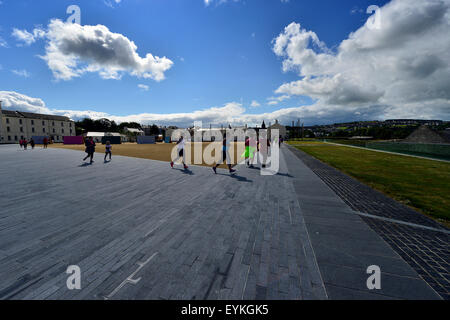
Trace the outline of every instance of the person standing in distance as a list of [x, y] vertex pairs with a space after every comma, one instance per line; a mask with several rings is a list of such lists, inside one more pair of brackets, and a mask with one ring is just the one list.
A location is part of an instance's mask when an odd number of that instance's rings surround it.
[[106, 140], [105, 149], [105, 154], [104, 161], [106, 162], [108, 154], [109, 156], [109, 160], [111, 160], [112, 154], [112, 146], [109, 140], [107, 142]]

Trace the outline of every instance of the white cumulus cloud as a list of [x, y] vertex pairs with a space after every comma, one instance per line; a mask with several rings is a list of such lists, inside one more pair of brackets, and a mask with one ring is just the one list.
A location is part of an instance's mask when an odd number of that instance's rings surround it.
[[96, 72], [104, 79], [120, 79], [124, 73], [141, 78], [150, 78], [161, 82], [165, 77], [165, 72], [171, 68], [174, 62], [165, 57], [159, 57], [148, 53], [143, 57], [139, 56], [135, 43], [123, 35], [111, 32], [106, 26], [100, 25], [93, 26], [87, 25], [83, 26], [76, 24], [63, 22], [57, 18], [50, 22], [46, 31], [37, 28], [31, 33], [26, 31], [15, 29], [13, 33], [17, 39], [21, 40], [27, 44], [33, 43], [38, 38], [45, 38], [47, 43], [45, 55], [41, 56], [47, 63], [54, 76], [58, 80], [68, 80], [82, 75], [87, 72]]
[[138, 84], [138, 88], [144, 91], [148, 91], [149, 90], [149, 86], [144, 84]]
[[114, 8], [114, 3], [116, 4], [120, 4], [121, 2], [121, 0], [104, 0], [104, 4], [109, 7], [112, 8]]
[[233, 102], [226, 103], [223, 106], [211, 107], [187, 113], [144, 113], [122, 116], [89, 110], [56, 109], [47, 107], [42, 99], [30, 97], [24, 94], [10, 91], [0, 91], [0, 100], [2, 100], [4, 109], [11, 110], [24, 111], [48, 114], [63, 115], [75, 120], [82, 119], [86, 117], [94, 119], [106, 118], [119, 122], [128, 122], [132, 121], [145, 124], [175, 125], [181, 127], [188, 127], [193, 125], [195, 121], [202, 121], [206, 127], [210, 124], [217, 126], [231, 124], [232, 126], [251, 125], [261, 125], [262, 121], [273, 122], [277, 119], [282, 123], [288, 124], [290, 121], [298, 118], [300, 114], [301, 108], [293, 108], [281, 109], [273, 112], [260, 114], [247, 114], [245, 109], [241, 103]]
[[7, 43], [1, 36], [0, 38], [0, 47], [8, 48], [8, 44]]
[[35, 28], [32, 33], [29, 32], [25, 30], [21, 30], [16, 28], [14, 28], [12, 34], [12, 36], [16, 38], [18, 41], [23, 42], [18, 45], [22, 45], [22, 43], [28, 46], [35, 42], [39, 39], [45, 36], [45, 31], [40, 28]]
[[282, 68], [284, 72], [293, 71], [299, 74], [299, 80], [281, 85], [275, 92], [279, 94], [307, 96], [317, 100], [316, 104], [304, 109], [304, 115], [313, 108], [319, 118], [324, 117], [340, 116], [346, 113], [350, 118], [357, 113], [368, 117], [379, 118], [401, 117], [412, 118], [450, 118], [450, 38], [447, 33], [450, 28], [450, 0], [433, 0], [417, 2], [413, 5], [407, 0], [393, 0], [381, 8], [381, 29], [372, 28], [369, 22], [354, 32], [341, 42], [335, 53], [328, 49], [315, 32], [304, 29], [299, 23], [291, 23], [273, 42], [273, 52], [283, 59]]
[[11, 72], [17, 75], [22, 77], [29, 78], [31, 75], [28, 71], [24, 70], [11, 70]]
[[282, 102], [291, 98], [290, 95], [283, 95], [281, 96], [273, 97], [269, 97], [268, 100], [268, 105], [277, 105]]
[[250, 106], [255, 108], [261, 106], [261, 105], [258, 101], [254, 100], [253, 100], [250, 105]]

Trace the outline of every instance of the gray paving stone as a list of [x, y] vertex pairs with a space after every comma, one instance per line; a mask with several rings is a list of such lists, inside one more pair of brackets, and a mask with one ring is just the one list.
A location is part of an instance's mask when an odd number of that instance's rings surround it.
[[[135, 284], [125, 283], [112, 298], [123, 299], [326, 299], [327, 295], [319, 264], [336, 254], [332, 246], [328, 253], [316, 244], [327, 246], [343, 237], [373, 240], [370, 245], [377, 246], [376, 240], [360, 233], [363, 228], [360, 221], [311, 170], [293, 163], [289, 150], [282, 149], [280, 161], [280, 175], [265, 177], [259, 175], [259, 171], [238, 167], [237, 176], [229, 176], [223, 169], [215, 176], [210, 168], [191, 166], [191, 174], [186, 175], [163, 162], [115, 156], [107, 166], [98, 161], [91, 166], [80, 166], [83, 153], [70, 150], [53, 149], [16, 153], [11, 146], [0, 146], [0, 194], [8, 194], [7, 199], [1, 198], [0, 215], [0, 298], [17, 299], [104, 299], [129, 278], [141, 280]], [[82, 274], [82, 290], [67, 290], [65, 269], [72, 264], [80, 265]], [[390, 272], [409, 275], [418, 281], [408, 285], [415, 289], [419, 280], [396, 262], [403, 261], [398, 256], [394, 259], [379, 260]], [[338, 264], [360, 267], [354, 260], [342, 258]], [[329, 238], [317, 239], [311, 230], [329, 233]], [[154, 254], [158, 254], [145, 265], [139, 266]], [[20, 175], [13, 170], [14, 166], [22, 168]], [[336, 226], [336, 230], [327, 232], [329, 226]], [[345, 224], [341, 218], [353, 224], [349, 227]], [[341, 291], [334, 289], [333, 298]], [[302, 193], [302, 184], [309, 187]]]
[[370, 293], [366, 291], [368, 290], [361, 291], [343, 287], [336, 286], [329, 284], [327, 287], [328, 294], [330, 299], [337, 300], [399, 300], [401, 299], [388, 296], [375, 293]]
[[439, 295], [432, 290], [428, 285], [428, 284], [418, 277], [407, 277], [384, 273], [381, 273], [381, 289], [368, 290], [366, 283], [368, 276], [365, 269], [345, 267], [333, 265], [321, 264], [321, 270], [323, 270], [324, 280], [325, 283], [369, 293], [374, 292], [383, 295], [401, 299], [416, 299], [431, 300], [440, 299]]
[[[382, 272], [394, 272], [383, 274], [391, 283], [383, 290], [384, 295], [370, 295], [371, 298], [384, 298], [388, 295], [404, 299], [440, 299], [439, 295], [428, 285], [419, 276], [380, 236], [363, 222], [349, 207], [345, 208], [341, 199], [317, 175], [305, 172], [306, 165], [290, 152], [286, 152], [285, 156], [290, 172], [294, 177], [294, 188], [297, 193], [307, 230], [312, 246], [314, 256], [319, 266], [321, 277], [327, 290], [328, 298], [337, 299], [352, 297], [361, 297], [361, 295], [350, 295], [347, 290], [337, 290], [336, 287], [350, 288], [360, 293], [368, 290], [366, 286], [367, 275], [365, 271], [368, 266], [379, 262], [383, 267]], [[313, 298], [316, 285], [308, 279], [301, 278], [304, 299]], [[372, 260], [369, 265], [362, 267], [362, 263], [367, 263]], [[408, 293], [411, 289], [415, 293]], [[307, 245], [306, 251], [310, 250]]]

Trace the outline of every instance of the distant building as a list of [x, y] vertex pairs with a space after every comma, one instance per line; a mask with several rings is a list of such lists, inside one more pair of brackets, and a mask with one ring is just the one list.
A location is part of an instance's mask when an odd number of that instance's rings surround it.
[[287, 132], [286, 127], [280, 124], [279, 123], [277, 119], [275, 123], [275, 124], [269, 126], [269, 134], [271, 137], [272, 131], [272, 130], [276, 129], [279, 130], [279, 137], [286, 139], [287, 137]]
[[[146, 125], [142, 126], [142, 128], [143, 131], [145, 136], [150, 136], [155, 135], [155, 132], [153, 132], [153, 128], [151, 127], [154, 127], [149, 125]], [[161, 131], [161, 128], [158, 128], [159, 131]]]
[[174, 131], [179, 129], [178, 127], [174, 126], [170, 126], [165, 129], [165, 134], [166, 140], [168, 137], [170, 142], [171, 141], [172, 135]]
[[96, 143], [100, 143], [102, 142], [102, 138], [106, 136], [117, 136], [121, 137], [121, 141], [124, 142], [128, 142], [128, 139], [126, 135], [123, 135], [119, 133], [105, 132], [89, 132], [82, 135], [85, 137], [92, 137], [93, 139]]
[[385, 120], [384, 123], [388, 125], [421, 125], [436, 126], [440, 125], [444, 123], [444, 121], [440, 120], [432, 120], [412, 119], [388, 119], [390, 120]]
[[0, 143], [18, 143], [20, 139], [31, 139], [32, 136], [47, 136], [55, 142], [63, 142], [63, 136], [74, 136], [76, 135], [74, 122], [67, 117], [16, 111], [2, 110], [0, 101]]
[[142, 136], [140, 135], [145, 135], [145, 132], [144, 131], [140, 129], [130, 128], [125, 127], [124, 130], [126, 132], [127, 132], [137, 135]]

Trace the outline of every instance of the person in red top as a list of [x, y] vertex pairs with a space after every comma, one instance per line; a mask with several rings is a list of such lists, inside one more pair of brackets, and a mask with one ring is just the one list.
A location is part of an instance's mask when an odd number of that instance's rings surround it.
[[89, 138], [85, 143], [86, 148], [85, 151], [87, 154], [87, 156], [82, 160], [85, 161], [86, 161], [87, 158], [90, 158], [90, 164], [94, 163], [93, 158], [94, 154], [96, 145], [93, 139], [93, 137], [89, 137]]
[[47, 137], [44, 137], [43, 142], [43, 148], [46, 149], [48, 145], [48, 141]]
[[23, 144], [23, 140], [21, 139], [20, 138], [19, 143], [19, 144], [22, 149]]

